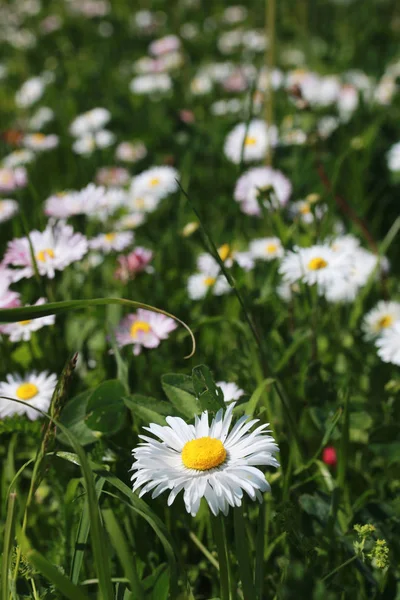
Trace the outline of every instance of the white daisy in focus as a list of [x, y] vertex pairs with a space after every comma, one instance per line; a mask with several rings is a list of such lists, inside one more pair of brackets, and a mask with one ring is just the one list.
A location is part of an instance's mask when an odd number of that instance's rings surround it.
[[72, 122], [69, 129], [70, 133], [75, 137], [80, 138], [88, 134], [92, 134], [104, 128], [104, 126], [111, 120], [111, 114], [107, 109], [98, 107], [84, 113], [76, 117]]
[[9, 220], [19, 211], [19, 207], [18, 203], [14, 200], [9, 199], [0, 200], [0, 224]]
[[399, 172], [400, 170], [400, 142], [398, 142], [392, 146], [388, 152], [386, 156], [387, 157], [387, 161], [388, 169], [393, 172]]
[[301, 281], [308, 285], [312, 285], [317, 284], [319, 293], [323, 295], [327, 287], [331, 284], [335, 285], [349, 278], [352, 266], [351, 255], [343, 253], [335, 253], [329, 246], [323, 245], [316, 245], [306, 248], [301, 248], [297, 247], [292, 251], [287, 252], [282, 261], [279, 270], [285, 282], [290, 283]]
[[254, 259], [262, 260], [266, 261], [270, 261], [276, 258], [281, 258], [284, 254], [284, 250], [282, 246], [281, 241], [276, 237], [270, 237], [268, 238], [264, 238], [256, 239], [251, 242], [249, 246], [250, 252]]
[[244, 492], [253, 500], [262, 501], [264, 492], [271, 490], [263, 472], [254, 465], [279, 467], [275, 455], [279, 449], [272, 436], [269, 435], [268, 424], [260, 425], [249, 433], [250, 428], [258, 423], [257, 419], [249, 421], [246, 415], [239, 419], [231, 429], [233, 411], [235, 404], [231, 403], [225, 412], [219, 410], [209, 425], [208, 411], [195, 418], [195, 425], [188, 425], [179, 417], [167, 417], [168, 426], [161, 426], [153, 423], [145, 429], [158, 439], [144, 435], [139, 437], [144, 441], [139, 447], [133, 450], [134, 460], [132, 470], [133, 492], [141, 488], [140, 497], [151, 490], [153, 498], [170, 489], [167, 502], [170, 506], [182, 490], [186, 511], [195, 517], [200, 507], [201, 499], [205, 498], [212, 512], [216, 516], [220, 512], [227, 516], [230, 507], [241, 506]]
[[378, 349], [378, 355], [383, 362], [390, 363], [400, 366], [400, 321], [397, 321], [392, 327], [383, 331], [380, 336], [376, 339], [375, 344]]
[[123, 347], [129, 345], [133, 345], [133, 353], [135, 356], [140, 354], [143, 348], [154, 348], [158, 347], [161, 341], [167, 339], [170, 333], [177, 328], [177, 323], [171, 318], [159, 313], [142, 309], [138, 309], [136, 313], [127, 315], [119, 324], [115, 332], [115, 338], [119, 347]]
[[[291, 183], [281, 172], [270, 167], [256, 167], [248, 170], [237, 181], [234, 192], [234, 199], [240, 203], [241, 210], [246, 214], [257, 216], [262, 214], [259, 202], [259, 197], [265, 190], [271, 190], [270, 197], [272, 205], [277, 207], [283, 206], [288, 202], [292, 189]], [[267, 210], [271, 208], [270, 203], [265, 200], [264, 205]]]
[[[70, 264], [81, 259], [88, 252], [88, 243], [86, 237], [79, 233], [74, 232], [71, 226], [61, 222], [52, 227], [50, 223], [42, 233], [36, 230], [31, 231], [29, 236], [39, 275], [54, 278], [56, 270], [62, 271]], [[27, 237], [13, 239], [8, 244], [3, 263], [15, 267], [12, 272], [13, 281], [18, 281], [23, 278], [29, 278], [33, 276], [35, 271], [32, 259], [30, 243]]]
[[259, 119], [254, 119], [249, 124], [243, 123], [236, 125], [226, 138], [224, 145], [224, 152], [226, 157], [232, 162], [236, 164], [240, 164], [243, 150], [243, 162], [249, 162], [262, 160], [265, 156], [269, 147], [275, 147], [278, 142], [278, 134], [275, 125], [268, 128], [265, 122]]
[[[22, 377], [16, 374], [10, 374], [6, 376], [6, 381], [0, 382], [0, 418], [2, 419], [15, 415], [25, 415], [32, 421], [42, 417], [42, 415], [34, 408], [47, 412], [50, 406], [52, 396], [57, 383], [57, 378], [55, 374], [50, 374], [46, 371], [39, 373], [33, 372], [28, 373]], [[7, 398], [13, 398], [24, 402], [24, 404], [14, 402]]]
[[217, 386], [221, 388], [224, 396], [224, 401], [227, 403], [238, 400], [246, 393], [242, 389], [238, 387], [236, 383], [232, 382], [227, 382], [221, 381], [216, 383]]
[[35, 156], [34, 152], [30, 150], [26, 149], [19, 149], [14, 151], [8, 155], [3, 159], [2, 164], [6, 167], [12, 169], [19, 166], [25, 165], [30, 163], [34, 160]]
[[23, 141], [23, 145], [27, 148], [31, 150], [37, 151], [41, 151], [53, 149], [58, 146], [59, 140], [58, 136], [54, 134], [46, 135], [42, 133], [32, 133], [24, 136]]
[[133, 244], [134, 238], [133, 232], [127, 231], [123, 232], [113, 232], [100, 234], [94, 238], [89, 241], [89, 247], [93, 250], [100, 250], [107, 254], [114, 251], [119, 252], [125, 249], [129, 246]]
[[386, 330], [392, 328], [395, 323], [400, 320], [400, 303], [393, 301], [379, 301], [376, 306], [365, 315], [362, 326], [365, 337], [365, 339], [370, 340], [374, 339], [380, 335]]
[[151, 196], [159, 200], [177, 191], [178, 187], [179, 174], [177, 170], [169, 166], [151, 167], [138, 175], [133, 180], [131, 188], [131, 193], [137, 197]]
[[[0, 333], [8, 336], [11, 342], [29, 341], [31, 337], [31, 333], [39, 330], [43, 327], [55, 324], [55, 315], [49, 315], [47, 316], [41, 317], [34, 319], [29, 319], [6, 324], [0, 326]], [[43, 305], [48, 301], [44, 298], [40, 298], [33, 306]]]

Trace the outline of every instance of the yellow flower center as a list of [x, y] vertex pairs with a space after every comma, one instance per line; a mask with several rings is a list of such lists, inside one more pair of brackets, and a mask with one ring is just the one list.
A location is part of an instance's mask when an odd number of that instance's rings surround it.
[[267, 254], [271, 254], [277, 251], [278, 247], [277, 244], [271, 243], [266, 246], [266, 250]]
[[107, 242], [111, 242], [115, 239], [116, 235], [116, 233], [107, 233], [106, 235], [105, 233], [105, 238]]
[[384, 315], [377, 323], [377, 328], [380, 329], [386, 328], [390, 327], [393, 323], [393, 317], [390, 315]]
[[145, 207], [145, 200], [142, 198], [136, 198], [134, 202], [136, 208], [140, 209], [144, 209]]
[[205, 285], [209, 287], [215, 284], [216, 280], [216, 278], [208, 276], [209, 277], [205, 277], [204, 282]]
[[311, 260], [308, 264], [308, 268], [311, 270], [320, 270], [324, 268], [328, 265], [327, 261], [320, 257], [316, 257]]
[[19, 324], [23, 326], [27, 325], [31, 323], [31, 320], [29, 319], [27, 320], [25, 320], [19, 321]]
[[32, 140], [35, 142], [42, 142], [45, 138], [46, 137], [45, 134], [41, 133], [34, 133], [36, 134], [32, 134]]
[[38, 394], [39, 390], [38, 388], [35, 384], [27, 382], [22, 384], [21, 384], [16, 391], [16, 396], [20, 399], [26, 401], [26, 400], [30, 400]]
[[39, 261], [44, 262], [49, 258], [54, 258], [55, 256], [54, 252], [51, 248], [47, 248], [42, 250], [37, 253], [36, 258]]
[[148, 333], [151, 331], [151, 327], [147, 322], [141, 321], [138, 320], [133, 323], [130, 329], [130, 334], [132, 338], [136, 338], [137, 337], [139, 332]]
[[311, 210], [309, 205], [308, 204], [304, 204], [299, 210], [300, 213], [304, 215], [309, 214], [310, 214]]
[[230, 255], [231, 251], [229, 244], [224, 244], [218, 249], [218, 253], [222, 261], [225, 262]]
[[182, 452], [182, 463], [188, 468], [203, 471], [215, 468], [222, 464], [226, 459], [227, 453], [223, 444], [219, 439], [208, 437], [203, 437], [187, 442], [184, 446]]
[[158, 185], [159, 185], [160, 181], [160, 179], [159, 177], [155, 177], [151, 179], [149, 183], [150, 183], [150, 186], [154, 187]]
[[244, 144], [246, 146], [252, 146], [256, 145], [257, 141], [257, 139], [253, 136], [246, 136]]

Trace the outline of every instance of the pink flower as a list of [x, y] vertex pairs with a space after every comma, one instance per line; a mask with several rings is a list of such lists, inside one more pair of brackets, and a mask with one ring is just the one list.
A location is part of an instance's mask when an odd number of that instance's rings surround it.
[[195, 122], [195, 117], [194, 113], [190, 110], [186, 109], [182, 109], [179, 113], [179, 116], [182, 122], [189, 124], [190, 124]]
[[329, 446], [324, 448], [323, 452], [322, 459], [324, 463], [330, 466], [336, 466], [337, 462], [337, 455], [336, 450], [333, 446]]
[[0, 168], [0, 192], [12, 192], [18, 188], [25, 187], [27, 180], [27, 173], [25, 167], [18, 167], [13, 169], [11, 168]]
[[4, 266], [0, 264], [0, 308], [12, 308], [20, 306], [20, 295], [16, 292], [10, 290], [9, 286], [12, 280], [12, 272]]
[[177, 325], [173, 319], [162, 314], [143, 309], [139, 309], [136, 313], [127, 315], [120, 323], [115, 332], [117, 344], [121, 347], [128, 345], [133, 345], [133, 355], [140, 355], [142, 348], [154, 348], [158, 347], [161, 341], [168, 338], [169, 333], [176, 329]]
[[178, 37], [174, 35], [168, 35], [164, 37], [154, 41], [150, 44], [149, 49], [149, 53], [155, 56], [159, 56], [171, 52], [178, 50], [180, 47], [180, 41]]
[[126, 283], [130, 279], [134, 279], [137, 274], [143, 272], [152, 273], [154, 270], [149, 264], [153, 258], [153, 253], [152, 251], [142, 247], [138, 247], [128, 255], [118, 257], [118, 261], [119, 265], [115, 272], [114, 277]]
[[[46, 276], [52, 279], [55, 275], [56, 270], [62, 271], [73, 262], [80, 260], [88, 252], [88, 243], [86, 237], [79, 233], [75, 233], [71, 226], [61, 222], [54, 226], [48, 224], [45, 230], [41, 232], [34, 230], [30, 232], [29, 236], [38, 271], [41, 276]], [[12, 270], [12, 278], [14, 282], [24, 278], [31, 278], [34, 274], [34, 267], [31, 248], [27, 237], [13, 239], [8, 245], [4, 259], [4, 264], [19, 268]]]

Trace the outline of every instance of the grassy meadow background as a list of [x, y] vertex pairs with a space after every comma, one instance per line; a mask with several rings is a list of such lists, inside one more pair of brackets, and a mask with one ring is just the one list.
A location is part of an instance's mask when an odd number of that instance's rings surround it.
[[[16, 414], [6, 416], [0, 403], [0, 480], [1, 600], [33, 599], [172, 600], [400, 599], [400, 378], [397, 364], [381, 360], [373, 341], [365, 338], [364, 316], [380, 301], [399, 301], [400, 252], [399, 237], [400, 157], [396, 169], [388, 168], [388, 152], [400, 139], [400, 5], [393, 0], [245, 0], [233, 11], [226, 0], [136, 0], [12, 0], [0, 6], [0, 199], [15, 199], [19, 211], [0, 225], [0, 261], [4, 261], [9, 242], [46, 228], [45, 201], [54, 194], [99, 183], [99, 168], [123, 167], [128, 178], [120, 187], [129, 191], [131, 179], [155, 165], [176, 168], [181, 187], [166, 195], [152, 212], [121, 208], [103, 220], [79, 214], [68, 217], [68, 224], [88, 238], [119, 229], [119, 220], [131, 213], [144, 221], [132, 230], [135, 238], [124, 251], [92, 251], [49, 278], [36, 273], [9, 285], [25, 307], [44, 297], [49, 303], [70, 302], [50, 308], [56, 323], [33, 332], [28, 340], [12, 341], [6, 333], [0, 334], [0, 383], [10, 374], [49, 371], [59, 379], [50, 407], [35, 420]], [[195, 518], [186, 512], [181, 493], [170, 507], [165, 496], [139, 498], [131, 483], [132, 451], [148, 423], [165, 424], [166, 415], [180, 416], [188, 423], [206, 407], [214, 415], [219, 406], [215, 381], [235, 382], [244, 392], [235, 409], [235, 419], [245, 413], [269, 424], [280, 451], [278, 469], [264, 469], [271, 487], [262, 504], [247, 499], [222, 519], [213, 517], [205, 501]], [[197, 271], [197, 257], [229, 244], [229, 251], [247, 251], [253, 240], [277, 237], [285, 251], [332, 243], [334, 237], [352, 233], [364, 249], [381, 259], [350, 301], [331, 302], [303, 282], [282, 293], [281, 260], [255, 259], [252, 269], [223, 265], [232, 286], [224, 294], [192, 299], [187, 280]], [[135, 301], [166, 311], [186, 323], [195, 336], [196, 348], [191, 358], [191, 337], [181, 325], [157, 346], [133, 355], [132, 346], [118, 347], [115, 331], [122, 318], [138, 308], [114, 301], [97, 305], [89, 300], [111, 298]], [[236, 182], [250, 167], [268, 164], [283, 173], [293, 186], [288, 203], [273, 211], [269, 204], [274, 191], [266, 188], [259, 193], [260, 217], [244, 214], [234, 196]], [[6, 190], [1, 173], [10, 154], [23, 148], [32, 118], [40, 106], [50, 107], [54, 118], [39, 131], [58, 136], [58, 144], [50, 150], [33, 150], [25, 187]], [[246, 162], [243, 147], [236, 165], [223, 152], [227, 135], [239, 122], [248, 126], [256, 118], [277, 125], [279, 144], [254, 163]], [[134, 93], [131, 83], [146, 66], [150, 43], [172, 33], [180, 39], [177, 58], [164, 68], [170, 79], [167, 89]], [[109, 111], [113, 142], [82, 155], [74, 151], [70, 125], [77, 116], [99, 106]], [[304, 72], [335, 77], [355, 90], [357, 107], [341, 114], [337, 102], [308, 101], [301, 83]], [[152, 251], [151, 270], [116, 279], [117, 259], [139, 246]], [[31, 104], [17, 101], [22, 85], [33, 76], [44, 82], [41, 96]], [[115, 156], [120, 142], [141, 143], [147, 152], [128, 163]], [[36, 314], [2, 307], [0, 323], [29, 320]], [[266, 65], [277, 70], [277, 84], [257, 90]], [[305, 198], [311, 218], [308, 223], [291, 206]], [[228, 562], [229, 589], [219, 586], [226, 570], [221, 558], [221, 542]], [[321, 134], [321, 119], [334, 117], [332, 133]], [[312, 92], [318, 97], [321, 81]]]

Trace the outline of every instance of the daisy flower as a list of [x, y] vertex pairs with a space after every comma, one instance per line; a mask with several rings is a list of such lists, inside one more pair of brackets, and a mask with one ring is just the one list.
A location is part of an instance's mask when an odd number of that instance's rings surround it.
[[300, 221], [306, 224], [310, 224], [314, 222], [315, 217], [320, 220], [326, 212], [327, 209], [325, 205], [319, 205], [315, 206], [313, 211], [311, 202], [306, 199], [304, 200], [300, 200], [290, 204], [289, 210], [292, 216], [299, 218]]
[[171, 34], [159, 39], [152, 42], [149, 47], [149, 53], [154, 56], [160, 56], [167, 53], [179, 50], [181, 44], [180, 39], [176, 36]]
[[[75, 233], [72, 227], [63, 223], [59, 223], [54, 226], [48, 225], [42, 233], [36, 230], [30, 232], [30, 239], [38, 271], [41, 276], [46, 276], [52, 279], [55, 275], [56, 270], [62, 271], [70, 264], [79, 260], [87, 253], [88, 245], [86, 237], [79, 233]], [[14, 239], [8, 244], [3, 263], [16, 267], [13, 271], [13, 281], [18, 281], [23, 278], [31, 278], [34, 274], [34, 269], [28, 237]]]
[[35, 154], [31, 150], [25, 149], [18, 149], [9, 154], [4, 158], [2, 162], [3, 166], [12, 169], [19, 166], [31, 163], [35, 159]]
[[219, 296], [224, 294], [230, 292], [230, 287], [224, 275], [217, 275], [213, 276], [206, 273], [197, 273], [190, 276], [187, 283], [189, 297], [193, 300], [198, 300], [203, 298], [207, 295], [209, 291], [214, 295]]
[[0, 308], [11, 308], [15, 307], [20, 306], [20, 297], [19, 293], [9, 290], [9, 286], [12, 281], [12, 271], [8, 269], [0, 263]]
[[32, 150], [39, 151], [49, 150], [54, 148], [58, 146], [59, 140], [58, 136], [54, 134], [46, 135], [42, 133], [35, 133], [24, 136], [23, 141], [23, 145], [27, 148]]
[[125, 186], [129, 182], [130, 178], [130, 174], [125, 168], [121, 167], [101, 167], [96, 174], [96, 183], [108, 187], [116, 187]]
[[17, 213], [19, 209], [19, 205], [15, 200], [9, 199], [0, 200], [0, 223], [7, 221], [13, 217]]
[[393, 326], [384, 330], [376, 340], [375, 343], [378, 349], [378, 355], [383, 362], [390, 363], [400, 366], [400, 321], [397, 321]]
[[24, 82], [24, 83], [21, 87], [16, 94], [15, 99], [16, 103], [18, 107], [25, 108], [30, 106], [39, 100], [42, 96], [44, 92], [45, 88], [45, 83], [41, 77], [32, 77]]
[[400, 142], [398, 142], [392, 146], [388, 152], [386, 156], [387, 157], [387, 161], [388, 169], [393, 172], [397, 172], [400, 171]]
[[39, 131], [46, 125], [51, 122], [54, 118], [54, 112], [50, 107], [42, 106], [36, 110], [36, 111], [29, 120], [28, 125], [29, 130], [34, 131]]
[[243, 158], [244, 162], [249, 162], [262, 160], [265, 156], [269, 147], [273, 147], [277, 145], [278, 139], [277, 129], [274, 125], [268, 128], [264, 121], [257, 119], [250, 122], [248, 126], [244, 123], [238, 124], [228, 135], [225, 141], [224, 148], [225, 156], [232, 162], [236, 164], [240, 164], [243, 147]]
[[[261, 210], [258, 198], [263, 190], [272, 189], [271, 200], [277, 207], [283, 206], [288, 202], [292, 189], [291, 183], [281, 172], [270, 167], [256, 167], [248, 170], [237, 181], [234, 192], [234, 199], [240, 203], [241, 210], [245, 213], [250, 215], [261, 216]], [[264, 200], [264, 206], [270, 210], [270, 204]]]
[[244, 390], [238, 387], [236, 383], [232, 382], [227, 382], [221, 381], [216, 383], [217, 386], [221, 388], [224, 396], [224, 401], [227, 403], [238, 400], [245, 394]]
[[[80, 214], [84, 214], [88, 216], [97, 216], [105, 211], [110, 203], [110, 197], [107, 198], [107, 190], [102, 186], [97, 186], [90, 182], [86, 187], [79, 191], [65, 191], [54, 194], [45, 201], [45, 214], [56, 218], [63, 219]], [[123, 202], [123, 198], [118, 205]]]
[[168, 426], [161, 426], [153, 423], [145, 429], [155, 437], [140, 435], [143, 443], [132, 452], [134, 457], [132, 479], [134, 492], [140, 488], [140, 497], [152, 490], [152, 499], [169, 489], [170, 491], [167, 502], [170, 506], [182, 490], [186, 511], [195, 517], [200, 507], [201, 498], [205, 498], [212, 512], [215, 516], [220, 512], [227, 516], [230, 507], [241, 506], [244, 492], [253, 500], [257, 499], [262, 503], [262, 494], [270, 490], [270, 486], [266, 480], [263, 472], [254, 465], [279, 467], [275, 455], [279, 450], [272, 436], [268, 435], [268, 424], [259, 425], [255, 430], [248, 432], [259, 420], [250, 420], [245, 414], [230, 430], [235, 403], [231, 403], [225, 412], [220, 409], [209, 425], [209, 416], [207, 411], [195, 419], [195, 425], [189, 425], [178, 417], [167, 417]]
[[83, 136], [76, 139], [72, 146], [73, 151], [77, 154], [82, 155], [88, 156], [92, 154], [97, 148], [106, 148], [110, 146], [114, 143], [115, 139], [115, 135], [108, 130], [104, 129], [91, 133], [86, 134]]
[[284, 250], [280, 241], [279, 238], [273, 237], [264, 238], [256, 239], [251, 242], [249, 246], [250, 252], [254, 259], [257, 259], [266, 261], [270, 261], [276, 258], [281, 258], [284, 254]]
[[112, 232], [99, 235], [89, 241], [89, 247], [93, 250], [100, 250], [107, 254], [113, 251], [119, 252], [123, 250], [132, 244], [134, 240], [134, 236], [133, 232], [126, 231], [124, 232]]
[[400, 303], [393, 301], [379, 301], [376, 306], [365, 315], [362, 326], [366, 339], [370, 340], [375, 338], [381, 334], [386, 330], [392, 328], [396, 321], [400, 320]]
[[116, 159], [123, 162], [134, 163], [144, 158], [147, 154], [147, 150], [144, 144], [138, 141], [133, 143], [127, 142], [122, 142], [118, 145], [116, 149], [115, 154]]
[[140, 75], [132, 79], [129, 88], [133, 94], [141, 95], [152, 94], [159, 92], [168, 92], [172, 87], [172, 80], [169, 74], [165, 73], [153, 73], [151, 74]]
[[111, 114], [107, 109], [98, 107], [84, 113], [76, 117], [72, 122], [69, 129], [72, 136], [80, 138], [88, 134], [96, 132], [104, 128], [104, 126], [111, 120]]
[[[231, 268], [235, 262], [242, 268], [247, 271], [253, 269], [254, 265], [254, 259], [250, 252], [240, 252], [232, 248], [230, 244], [225, 243], [218, 248], [219, 257], [226, 267]], [[197, 267], [199, 271], [211, 275], [219, 273], [220, 268], [218, 263], [209, 253], [201, 253], [197, 259]]]
[[[28, 373], [23, 377], [17, 374], [10, 374], [6, 376], [6, 381], [0, 382], [0, 418], [2, 419], [15, 415], [25, 415], [32, 421], [41, 417], [41, 414], [34, 409], [37, 408], [46, 412], [50, 405], [52, 396], [57, 383], [57, 376], [46, 371], [39, 373], [33, 372]], [[20, 404], [6, 398], [14, 398], [22, 401], [26, 404]]]
[[290, 283], [301, 281], [308, 285], [312, 285], [317, 284], [321, 294], [323, 294], [329, 284], [335, 284], [349, 277], [351, 271], [352, 263], [350, 255], [343, 253], [335, 253], [328, 245], [316, 245], [306, 248], [296, 248], [292, 251], [287, 252], [280, 265], [279, 270], [285, 282]]
[[19, 188], [25, 187], [27, 183], [27, 173], [25, 167], [18, 167], [13, 169], [11, 168], [0, 168], [0, 192], [11, 192]]
[[142, 247], [137, 247], [129, 254], [125, 256], [119, 256], [117, 260], [118, 262], [118, 267], [114, 274], [115, 278], [124, 282], [134, 279], [137, 274], [143, 272], [151, 273], [154, 272], [154, 268], [149, 265], [153, 258], [153, 253], [152, 251]]
[[[27, 341], [31, 338], [31, 333], [37, 331], [45, 326], [52, 325], [55, 323], [55, 314], [33, 319], [29, 319], [0, 326], [0, 333], [9, 336], [9, 340], [12, 342]], [[40, 298], [33, 306], [42, 305], [48, 301], [44, 298]]]
[[159, 200], [177, 191], [178, 187], [177, 179], [179, 179], [179, 175], [176, 169], [168, 166], [162, 166], [160, 167], [153, 167], [144, 171], [133, 179], [131, 191], [135, 196], [151, 196]]
[[135, 313], [127, 315], [120, 323], [115, 332], [116, 341], [120, 347], [128, 345], [133, 345], [133, 355], [140, 355], [142, 348], [154, 348], [158, 347], [161, 341], [167, 339], [169, 335], [177, 326], [176, 322], [172, 319], [162, 314], [144, 309], [140, 309]]
[[145, 215], [140, 212], [132, 212], [132, 213], [125, 215], [118, 220], [115, 224], [115, 228], [119, 230], [134, 229], [138, 227], [144, 223], [145, 219]]

